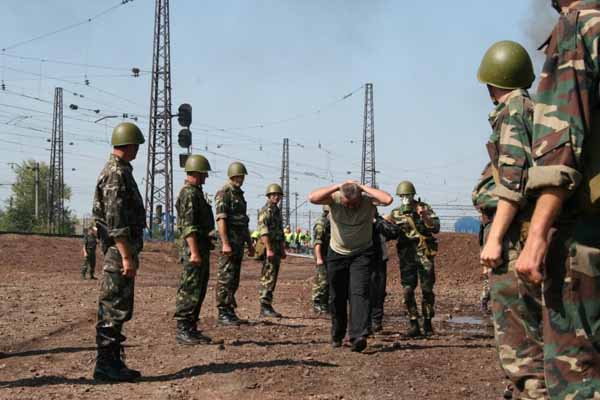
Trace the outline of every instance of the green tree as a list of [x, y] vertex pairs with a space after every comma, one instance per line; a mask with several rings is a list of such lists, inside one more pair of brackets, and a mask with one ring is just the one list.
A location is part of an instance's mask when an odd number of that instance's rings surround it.
[[[36, 161], [32, 160], [28, 160], [23, 162], [15, 167], [16, 181], [12, 186], [12, 194], [10, 199], [6, 201], [6, 207], [3, 213], [0, 214], [0, 229], [3, 230], [29, 232], [47, 232], [48, 209], [47, 198], [48, 194], [49, 168], [47, 164], [43, 163], [39, 163], [39, 217], [35, 219], [35, 169]], [[75, 231], [76, 218], [73, 212], [65, 206], [64, 215], [64, 224], [60, 230], [66, 234], [73, 234]], [[71, 198], [71, 188], [64, 184], [64, 190], [65, 202]]]

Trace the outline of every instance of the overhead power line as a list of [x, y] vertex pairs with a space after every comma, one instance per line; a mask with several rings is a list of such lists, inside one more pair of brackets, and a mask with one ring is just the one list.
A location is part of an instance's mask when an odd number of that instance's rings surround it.
[[90, 23], [99, 18], [134, 0], [122, 0], [118, 3], [102, 11], [97, 14], [80, 21], [57, 29], [50, 32], [21, 41], [11, 44], [2, 48], [2, 52], [12, 49], [40, 40], [47, 38], [51, 36], [71, 30], [85, 24]]
[[[131, 72], [133, 68], [129, 67], [120, 67], [103, 65], [84, 63], [80, 63], [69, 61], [59, 60], [37, 57], [23, 56], [14, 54], [6, 53], [1, 54], [6, 57], [17, 59], [24, 61], [35, 61], [43, 63], [55, 64], [82, 67], [92, 69], [104, 70], [117, 71], [126, 71]], [[139, 74], [147, 74], [152, 71], [145, 69], [139, 69]]]

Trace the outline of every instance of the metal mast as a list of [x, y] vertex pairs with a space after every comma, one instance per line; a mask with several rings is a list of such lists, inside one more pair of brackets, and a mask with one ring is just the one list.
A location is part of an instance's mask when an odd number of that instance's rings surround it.
[[283, 222], [284, 227], [290, 224], [290, 218], [289, 177], [289, 139], [284, 137], [283, 142], [282, 169], [281, 174], [281, 184], [283, 192], [283, 197], [281, 205], [282, 210]]
[[62, 88], [55, 88], [53, 119], [51, 146], [50, 165], [48, 187], [48, 229], [49, 233], [59, 234], [63, 233], [64, 223], [64, 162], [63, 139], [63, 92]]
[[173, 236], [173, 194], [172, 161], [171, 88], [170, 45], [169, 10], [169, 0], [156, 0], [151, 93], [149, 134], [148, 147], [148, 159], [146, 177], [146, 186], [145, 203], [149, 231], [153, 233], [154, 211], [157, 206], [162, 206], [164, 213], [164, 238], [169, 241]]
[[375, 188], [377, 187], [376, 180], [375, 155], [375, 143], [374, 120], [373, 91], [373, 83], [366, 83], [365, 88], [364, 122], [363, 133], [362, 159], [361, 172], [361, 184]]

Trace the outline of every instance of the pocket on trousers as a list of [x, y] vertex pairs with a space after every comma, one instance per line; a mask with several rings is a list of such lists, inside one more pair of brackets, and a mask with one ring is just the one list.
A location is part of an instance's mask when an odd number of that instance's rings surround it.
[[596, 247], [584, 245], [580, 243], [575, 242], [570, 245], [569, 252], [571, 270], [575, 271], [590, 277], [596, 277], [600, 276], [600, 249]]

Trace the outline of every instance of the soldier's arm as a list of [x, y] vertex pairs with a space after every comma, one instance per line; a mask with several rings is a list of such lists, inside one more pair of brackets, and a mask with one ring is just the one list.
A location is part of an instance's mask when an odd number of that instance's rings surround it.
[[223, 248], [224, 253], [227, 248], [229, 253], [231, 250], [228, 234], [226, 219], [228, 216], [230, 201], [229, 196], [223, 191], [218, 191], [215, 197], [215, 203], [216, 213], [217, 227]]
[[323, 254], [321, 253], [322, 248], [322, 244], [324, 232], [324, 227], [319, 221], [315, 227], [315, 232], [314, 253], [317, 266], [324, 264]]
[[258, 220], [258, 229], [260, 237], [261, 242], [263, 243], [268, 254], [271, 255], [273, 254], [272, 244], [271, 243], [268, 236], [270, 232], [269, 227], [271, 221], [271, 217], [268, 209], [260, 212]]
[[432, 208], [426, 204], [424, 206], [425, 212], [421, 216], [423, 220], [425, 226], [430, 232], [435, 234], [439, 233], [441, 226], [439, 218]]
[[[562, 31], [566, 39], [558, 48], [556, 54], [549, 53], [538, 89], [538, 96], [534, 116], [533, 151], [535, 166], [530, 169], [527, 189], [541, 193], [536, 204], [525, 246], [516, 263], [517, 272], [526, 280], [535, 283], [541, 282], [541, 265], [548, 248], [548, 236], [550, 229], [569, 195], [573, 193], [582, 180], [582, 148], [586, 132], [591, 132], [592, 111], [590, 99], [597, 97], [597, 87], [599, 60], [597, 55], [590, 60], [584, 58], [591, 54], [598, 54], [597, 41], [600, 31], [597, 17], [571, 25], [565, 16], [560, 21], [554, 33]], [[585, 29], [585, 33], [572, 31], [573, 26]], [[594, 64], [587, 72], [588, 61]]]
[[192, 193], [184, 189], [181, 194], [178, 203], [178, 212], [179, 224], [182, 228], [181, 235], [185, 240], [190, 250], [190, 264], [197, 265], [201, 263], [201, 258], [197, 238], [199, 227], [194, 224], [194, 215], [199, 212], [196, 208]]

